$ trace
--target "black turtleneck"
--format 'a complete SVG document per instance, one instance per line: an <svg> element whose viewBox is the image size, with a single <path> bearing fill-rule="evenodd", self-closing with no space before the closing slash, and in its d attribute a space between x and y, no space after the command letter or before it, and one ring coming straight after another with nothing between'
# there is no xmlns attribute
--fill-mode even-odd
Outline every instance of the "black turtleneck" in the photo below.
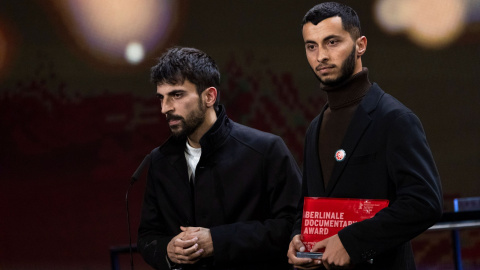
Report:
<svg viewBox="0 0 480 270"><path fill-rule="evenodd" d="M355 74L341 85L333 86L320 85L321 89L327 93L327 108L324 112L319 134L319 147L318 151L325 187L326 188L331 177L332 172L336 162L335 154L340 148L344 137L353 115L362 100L366 94L371 85L368 76L368 69L364 67L361 72Z"/></svg>

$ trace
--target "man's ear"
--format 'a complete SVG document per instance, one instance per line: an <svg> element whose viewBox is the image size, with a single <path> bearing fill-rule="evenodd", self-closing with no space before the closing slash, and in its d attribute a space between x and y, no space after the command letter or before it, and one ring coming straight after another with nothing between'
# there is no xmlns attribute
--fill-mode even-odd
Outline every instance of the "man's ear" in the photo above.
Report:
<svg viewBox="0 0 480 270"><path fill-rule="evenodd" d="M356 44L357 56L359 57L363 55L366 51L367 45L367 38L365 36L361 36L356 40Z"/></svg>
<svg viewBox="0 0 480 270"><path fill-rule="evenodd" d="M207 107L212 107L216 101L217 99L217 89L214 87L210 87L206 89L205 89L202 94L203 95L203 99Z"/></svg>

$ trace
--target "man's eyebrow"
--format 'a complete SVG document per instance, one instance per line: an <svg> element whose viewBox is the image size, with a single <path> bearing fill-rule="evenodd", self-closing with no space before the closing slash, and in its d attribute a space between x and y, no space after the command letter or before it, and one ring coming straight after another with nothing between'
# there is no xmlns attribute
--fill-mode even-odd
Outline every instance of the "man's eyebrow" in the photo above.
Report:
<svg viewBox="0 0 480 270"><path fill-rule="evenodd" d="M323 39L324 41L327 40L334 38L341 38L341 36L340 35L336 35L332 34L332 35L327 36Z"/></svg>
<svg viewBox="0 0 480 270"><path fill-rule="evenodd" d="M340 37L342 36L333 34L328 36L327 36L322 39L322 41L326 41L331 39L334 38L342 38ZM305 40L304 44L319 44L316 41L310 40Z"/></svg>
<svg viewBox="0 0 480 270"><path fill-rule="evenodd" d="M187 92L185 90L181 89L175 89L167 93L166 94L166 95L170 96L180 93L182 93ZM164 95L157 93L156 92L156 97L159 98L163 97Z"/></svg>
<svg viewBox="0 0 480 270"><path fill-rule="evenodd" d="M174 95L178 93L182 93L186 92L186 90L180 89L175 89L171 91L166 94L170 96L173 95Z"/></svg>

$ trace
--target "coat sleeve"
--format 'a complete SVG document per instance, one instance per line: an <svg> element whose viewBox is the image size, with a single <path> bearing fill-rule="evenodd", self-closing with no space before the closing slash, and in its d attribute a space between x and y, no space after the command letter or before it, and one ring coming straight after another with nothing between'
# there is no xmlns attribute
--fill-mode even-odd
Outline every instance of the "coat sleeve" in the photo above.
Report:
<svg viewBox="0 0 480 270"><path fill-rule="evenodd" d="M294 221L297 203L300 195L301 174L297 164L281 138L277 138L270 146L265 155L262 175L257 181L265 181L269 207L269 215L263 220L254 220L217 226L210 228L214 247L214 257L216 265L231 265L235 263L249 263L253 264L257 262L270 263L274 262L278 263L279 258L284 259L287 264L286 252L288 248L289 239Z"/></svg>
<svg viewBox="0 0 480 270"><path fill-rule="evenodd" d="M148 174L147 181L142 208L140 225L138 231L138 236L137 247L139 252L147 263L156 269L169 269L166 257L167 251L167 245L174 236L170 232L169 234L165 226L166 222L161 220L161 216L159 213L158 205L156 202L156 191L152 175L152 169L150 169Z"/></svg>
<svg viewBox="0 0 480 270"><path fill-rule="evenodd" d="M295 219L293 227L293 231L290 237L291 240L296 235L301 234L302 222L303 214L304 198L308 196L308 195L307 174L303 174L302 179L302 188L301 195L298 201ZM305 172L305 163L303 167L303 168Z"/></svg>
<svg viewBox="0 0 480 270"><path fill-rule="evenodd" d="M413 113L409 112L400 115L391 123L387 132L386 151L386 158L389 181L393 184L395 192L389 206L370 219L350 225L339 232L339 236L353 263L356 263L370 259L404 243L410 240L427 229L440 219L442 212L442 194L439 176L420 121Z"/></svg>
<svg viewBox="0 0 480 270"><path fill-rule="evenodd" d="M309 151L308 150L309 147L313 147L313 142L312 142L315 131L314 129L315 127L316 121L318 121L318 116L312 123L307 130L304 142L303 167L301 195L298 201L295 221L292 232L291 239L296 235L301 234L302 222L304 201L304 197L309 197L308 182L308 178L309 174L307 170L313 166L308 163L312 160L308 155Z"/></svg>

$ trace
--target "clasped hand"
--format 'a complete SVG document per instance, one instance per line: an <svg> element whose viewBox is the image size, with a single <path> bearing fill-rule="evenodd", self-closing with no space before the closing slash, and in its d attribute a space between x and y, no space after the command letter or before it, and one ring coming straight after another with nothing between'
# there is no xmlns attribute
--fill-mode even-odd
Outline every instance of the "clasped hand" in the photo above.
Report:
<svg viewBox="0 0 480 270"><path fill-rule="evenodd" d="M193 264L197 262L202 258L213 256L213 244L211 236L209 229L200 227L179 227L183 231L180 233L171 240L167 246L167 255L171 261L177 264Z"/></svg>

